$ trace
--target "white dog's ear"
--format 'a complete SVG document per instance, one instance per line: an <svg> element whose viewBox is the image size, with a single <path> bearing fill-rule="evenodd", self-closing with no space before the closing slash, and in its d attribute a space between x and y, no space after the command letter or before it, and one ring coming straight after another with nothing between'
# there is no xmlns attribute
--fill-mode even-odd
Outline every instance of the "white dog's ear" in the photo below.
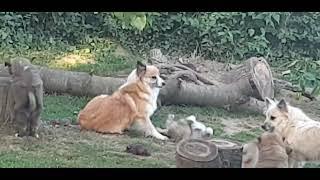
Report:
<svg viewBox="0 0 320 180"><path fill-rule="evenodd" d="M142 77L146 72L146 67L147 69L146 65L139 61L137 61L136 70L137 75L138 77Z"/></svg>
<svg viewBox="0 0 320 180"><path fill-rule="evenodd" d="M266 107L269 108L271 104L274 104L276 102L271 99L267 97L265 97L265 99Z"/></svg>
<svg viewBox="0 0 320 180"><path fill-rule="evenodd" d="M279 103L278 102L277 106L282 112L288 112L288 107L286 101L283 99L281 99Z"/></svg>

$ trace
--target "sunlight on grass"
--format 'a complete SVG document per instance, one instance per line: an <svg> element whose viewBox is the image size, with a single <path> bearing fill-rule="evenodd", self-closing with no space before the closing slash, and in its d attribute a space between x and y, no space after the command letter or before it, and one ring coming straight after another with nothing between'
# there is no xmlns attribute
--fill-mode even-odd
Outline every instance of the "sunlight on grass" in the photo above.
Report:
<svg viewBox="0 0 320 180"><path fill-rule="evenodd" d="M55 60L51 63L52 67L56 67L66 69L79 64L89 64L94 63L94 58L92 54L86 54L82 55L76 54L68 54L60 58Z"/></svg>

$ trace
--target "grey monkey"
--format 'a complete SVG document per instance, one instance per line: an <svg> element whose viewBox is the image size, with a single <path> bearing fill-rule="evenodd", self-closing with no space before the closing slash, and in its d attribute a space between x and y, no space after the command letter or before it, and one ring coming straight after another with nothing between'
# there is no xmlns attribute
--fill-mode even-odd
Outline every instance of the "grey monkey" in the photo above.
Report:
<svg viewBox="0 0 320 180"><path fill-rule="evenodd" d="M7 66L10 74L12 78L12 83L10 89L10 93L13 99L13 107L12 114L16 127L17 133L14 135L19 137L28 136L33 136L37 138L39 137L37 132L40 124L40 115L42 111L43 107L43 83L38 72L32 68L31 64L28 59L22 58L16 58L11 60L11 62L5 62L5 66Z"/></svg>

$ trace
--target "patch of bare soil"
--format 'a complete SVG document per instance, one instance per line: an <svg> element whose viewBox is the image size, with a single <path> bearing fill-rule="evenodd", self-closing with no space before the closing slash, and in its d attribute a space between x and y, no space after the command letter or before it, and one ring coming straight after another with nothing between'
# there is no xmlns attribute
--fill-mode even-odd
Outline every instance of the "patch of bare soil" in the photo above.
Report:
<svg viewBox="0 0 320 180"><path fill-rule="evenodd" d="M247 131L249 131L260 127L263 122L260 117L259 119L258 119L250 117L248 118L235 118L237 119L226 118L222 119L222 123L224 126L224 133L228 135L236 134L240 132Z"/></svg>

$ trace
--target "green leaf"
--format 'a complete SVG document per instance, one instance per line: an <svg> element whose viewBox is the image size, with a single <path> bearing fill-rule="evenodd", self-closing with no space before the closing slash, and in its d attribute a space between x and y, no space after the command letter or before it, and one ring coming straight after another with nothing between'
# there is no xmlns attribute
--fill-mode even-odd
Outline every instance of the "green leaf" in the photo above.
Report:
<svg viewBox="0 0 320 180"><path fill-rule="evenodd" d="M320 86L318 82L317 84L313 89L311 93L311 96L316 96L320 94Z"/></svg>
<svg viewBox="0 0 320 180"><path fill-rule="evenodd" d="M298 61L299 60L296 60L294 61L290 64L286 67L289 68L295 65Z"/></svg>
<svg viewBox="0 0 320 180"><path fill-rule="evenodd" d="M143 16L139 16L133 17L130 23L131 25L141 31L145 28L147 21L146 22L146 17L144 14Z"/></svg>
<svg viewBox="0 0 320 180"><path fill-rule="evenodd" d="M220 36L225 35L225 32L218 32L218 36Z"/></svg>
<svg viewBox="0 0 320 180"><path fill-rule="evenodd" d="M286 75L291 73L291 70L286 70L288 71L283 71L282 74L282 76Z"/></svg>
<svg viewBox="0 0 320 180"><path fill-rule="evenodd" d="M255 31L254 29L249 29L248 32L250 37L252 37L254 35Z"/></svg>
<svg viewBox="0 0 320 180"><path fill-rule="evenodd" d="M304 74L305 79L312 81L315 81L316 79L316 78L315 74L314 74L307 72Z"/></svg>
<svg viewBox="0 0 320 180"><path fill-rule="evenodd" d="M280 20L280 15L279 14L275 14L272 16L275 21L279 24Z"/></svg>
<svg viewBox="0 0 320 180"><path fill-rule="evenodd" d="M305 92L305 86L306 82L305 82L304 78L300 78L299 83L299 85L303 92Z"/></svg>
<svg viewBox="0 0 320 180"><path fill-rule="evenodd" d="M115 12L112 14L116 17L121 20L124 19L124 13L120 12Z"/></svg>

